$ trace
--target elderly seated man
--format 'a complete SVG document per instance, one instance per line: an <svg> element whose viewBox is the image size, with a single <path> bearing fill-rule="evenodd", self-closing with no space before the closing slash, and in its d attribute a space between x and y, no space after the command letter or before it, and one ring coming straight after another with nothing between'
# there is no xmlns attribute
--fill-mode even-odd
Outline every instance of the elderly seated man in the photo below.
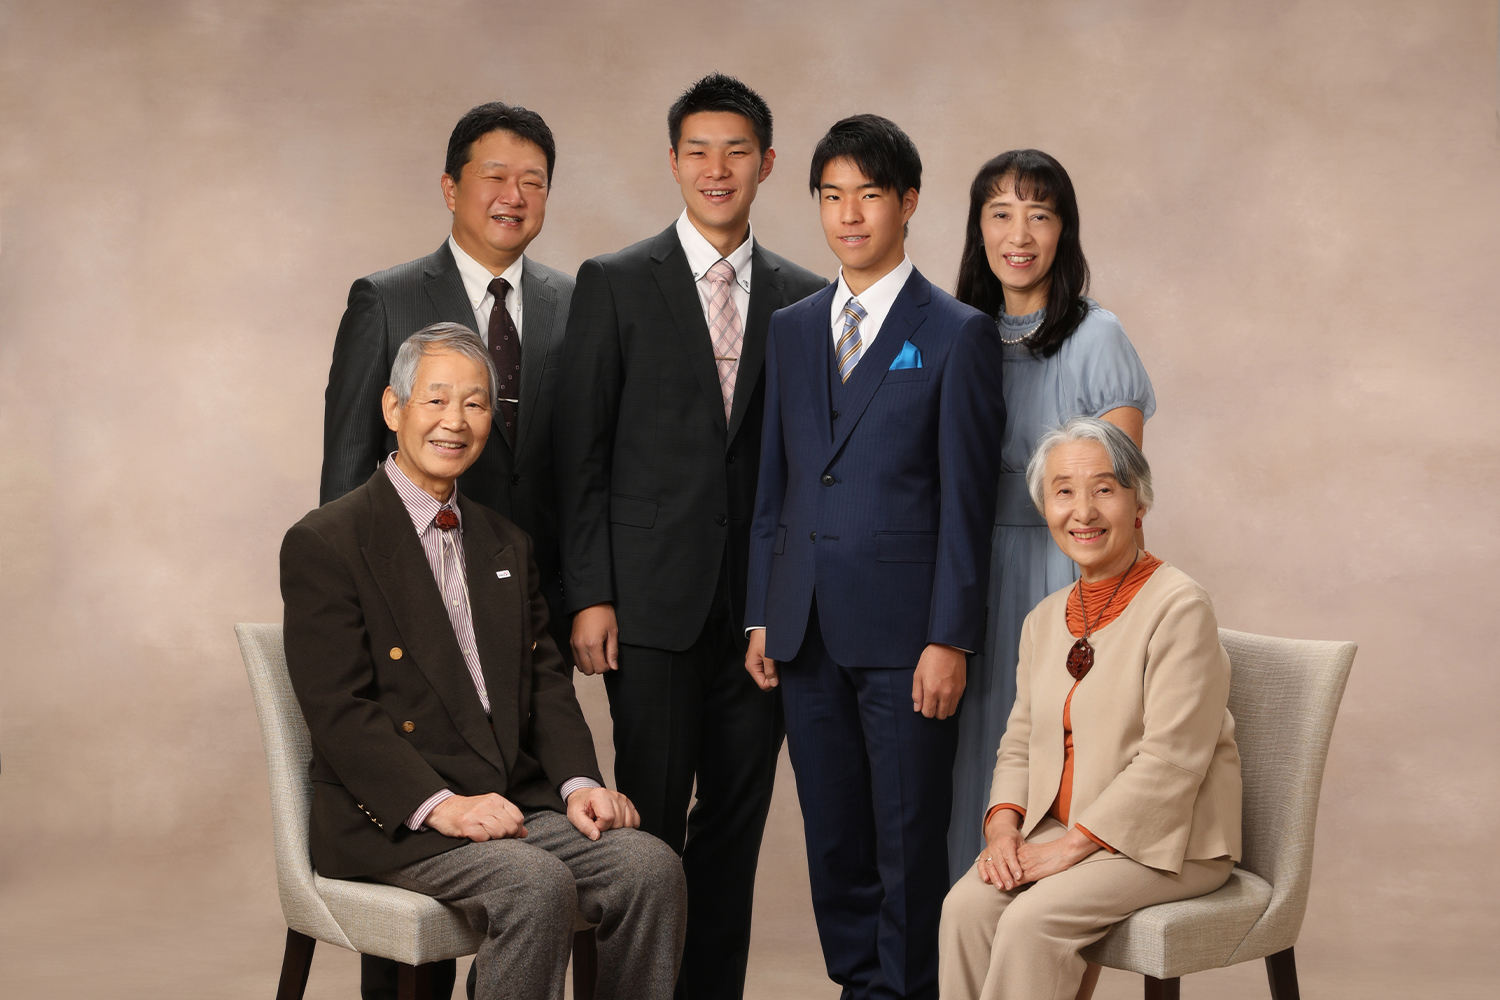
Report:
<svg viewBox="0 0 1500 1000"><path fill-rule="evenodd" d="M477 459L489 435L498 379L484 343L457 324L437 324L412 335L399 350L383 400L384 417L399 447L363 486L307 515L287 533L280 553L287 664L313 740L312 861L325 877L373 879L430 895L459 909L485 938L475 959L477 998L561 998L576 914L598 925L599 997L666 998L672 993L684 937L686 894L680 862L664 843L638 830L639 818L629 798L603 787L590 734L562 659L547 629L547 613L528 536L500 515L458 494L454 481Z"/></svg>

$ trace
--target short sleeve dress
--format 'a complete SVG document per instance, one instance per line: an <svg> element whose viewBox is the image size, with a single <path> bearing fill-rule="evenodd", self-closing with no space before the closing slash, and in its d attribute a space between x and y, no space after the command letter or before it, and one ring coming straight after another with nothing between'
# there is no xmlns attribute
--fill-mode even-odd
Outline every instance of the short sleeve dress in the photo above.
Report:
<svg viewBox="0 0 1500 1000"><path fill-rule="evenodd" d="M985 650L971 659L960 716L949 841L950 881L956 881L973 863L984 844L982 828L997 751L1015 696L1019 638L1023 619L1044 597L1078 580L1078 567L1057 548L1026 490L1024 471L1039 438L1048 430L1077 415L1098 416L1123 405L1138 408L1149 419L1156 409L1150 378L1115 315L1088 299L1088 312L1078 328L1052 357L1033 357L1025 344L1004 345L1003 392L1007 411L992 545ZM1043 311L1021 316L1000 315L1000 336L1012 341L1041 323Z"/></svg>

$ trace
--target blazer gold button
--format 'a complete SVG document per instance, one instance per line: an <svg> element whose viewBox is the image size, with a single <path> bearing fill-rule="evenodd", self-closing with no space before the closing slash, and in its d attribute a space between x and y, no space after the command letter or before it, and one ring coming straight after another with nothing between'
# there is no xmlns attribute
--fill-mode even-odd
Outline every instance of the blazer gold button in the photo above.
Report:
<svg viewBox="0 0 1500 1000"><path fill-rule="evenodd" d="M533 641L531 649L534 651L537 647L537 642Z"/></svg>
<svg viewBox="0 0 1500 1000"><path fill-rule="evenodd" d="M412 721L405 721L402 725L403 732L412 733L416 727Z"/></svg>
<svg viewBox="0 0 1500 1000"><path fill-rule="evenodd" d="M390 650L389 655L392 660L398 660L402 658L403 652L400 647L392 647Z"/></svg>

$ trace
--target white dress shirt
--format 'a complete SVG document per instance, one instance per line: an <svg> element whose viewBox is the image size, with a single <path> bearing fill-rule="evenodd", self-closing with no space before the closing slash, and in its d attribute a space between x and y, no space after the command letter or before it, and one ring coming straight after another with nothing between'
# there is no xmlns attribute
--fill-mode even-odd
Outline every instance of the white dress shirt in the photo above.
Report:
<svg viewBox="0 0 1500 1000"><path fill-rule="evenodd" d="M709 311L713 284L705 278L709 269L721 259L726 260L735 271L735 282L731 287L731 298L739 314L742 330L746 329L751 285L751 266L753 247L753 226L741 245L726 256L722 256L713 246L692 224L685 209L676 222L676 230L695 283L706 322L712 323Z"/></svg>
<svg viewBox="0 0 1500 1000"><path fill-rule="evenodd" d="M516 328L518 339L524 337L523 329L522 278L524 255L518 257L511 266L497 276L461 249L450 234L448 244L456 262L466 293L473 309L481 339L488 345L488 331L495 298L488 287L494 277L504 278L510 285L512 290L506 297L506 308Z"/></svg>
<svg viewBox="0 0 1500 1000"><path fill-rule="evenodd" d="M915 268L908 257L904 256L902 262L894 269L856 296L846 284L841 266L830 315L830 330L835 349L843 331L842 313L850 298L855 298L867 313L859 325L861 345L860 360L870 350L898 295Z"/></svg>

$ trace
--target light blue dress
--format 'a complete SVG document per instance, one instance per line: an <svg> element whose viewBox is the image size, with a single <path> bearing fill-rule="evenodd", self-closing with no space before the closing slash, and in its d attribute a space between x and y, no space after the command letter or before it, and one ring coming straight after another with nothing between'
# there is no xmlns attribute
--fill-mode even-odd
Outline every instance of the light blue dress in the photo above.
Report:
<svg viewBox="0 0 1500 1000"><path fill-rule="evenodd" d="M1042 518L1032 504L1024 483L1024 470L1042 433L1076 415L1099 416L1122 405L1139 408L1148 419L1156 409L1150 378L1115 315L1089 300L1089 311L1073 335L1049 358L1033 357L1024 344L1004 346L1003 392L1007 410L990 571L986 649L971 659L960 715L949 848L950 881L956 882L974 862L984 845L982 829L997 752L1015 697L1019 638L1024 617L1045 597L1078 579L1078 567L1057 548ZM1018 337L1041 322L1042 311L1019 317L1000 315L1000 333L1006 341Z"/></svg>

